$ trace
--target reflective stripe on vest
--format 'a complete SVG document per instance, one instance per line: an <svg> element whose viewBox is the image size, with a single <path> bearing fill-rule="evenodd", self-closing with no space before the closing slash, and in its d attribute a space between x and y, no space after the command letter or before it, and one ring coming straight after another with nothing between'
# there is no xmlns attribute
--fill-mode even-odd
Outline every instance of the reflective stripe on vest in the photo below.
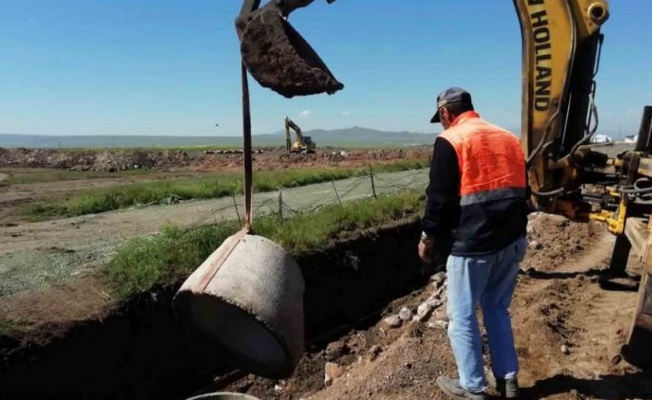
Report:
<svg viewBox="0 0 652 400"><path fill-rule="evenodd" d="M494 200L526 196L526 175L525 158L520 142L517 137L508 131L482 120L476 112L470 111L459 116L453 123L451 127L439 135L453 146L457 155L461 179L460 192L460 202L462 206Z"/></svg>

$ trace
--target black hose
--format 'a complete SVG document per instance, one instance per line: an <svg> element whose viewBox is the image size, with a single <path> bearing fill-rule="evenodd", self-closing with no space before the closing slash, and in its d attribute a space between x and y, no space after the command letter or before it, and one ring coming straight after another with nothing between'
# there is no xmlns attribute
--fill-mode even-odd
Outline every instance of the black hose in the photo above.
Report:
<svg viewBox="0 0 652 400"><path fill-rule="evenodd" d="M562 188L559 188L554 190L546 192L542 192L532 191L532 195L533 194L539 197L553 197L564 193L566 189Z"/></svg>

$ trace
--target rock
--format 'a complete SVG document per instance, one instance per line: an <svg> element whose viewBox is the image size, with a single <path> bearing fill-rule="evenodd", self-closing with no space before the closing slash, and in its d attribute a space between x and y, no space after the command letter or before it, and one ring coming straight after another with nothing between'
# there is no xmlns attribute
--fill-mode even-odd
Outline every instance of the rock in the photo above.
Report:
<svg viewBox="0 0 652 400"><path fill-rule="evenodd" d="M566 355L568 355L570 354L570 350L568 346L566 345L562 345L561 348L562 353Z"/></svg>
<svg viewBox="0 0 652 400"><path fill-rule="evenodd" d="M537 249L539 245L540 246L539 242L538 242L534 240L530 242L528 246L530 248Z"/></svg>
<svg viewBox="0 0 652 400"><path fill-rule="evenodd" d="M418 306L416 314L416 318L418 321L422 321L426 319L432 312L434 308L432 304L426 301L426 302Z"/></svg>
<svg viewBox="0 0 652 400"><path fill-rule="evenodd" d="M351 349L346 343L340 342L333 342L328 345L325 351L326 360L330 361L334 360L343 356L351 353Z"/></svg>
<svg viewBox="0 0 652 400"><path fill-rule="evenodd" d="M432 319L437 320L443 320L448 321L448 319L447 310L444 308L440 308L436 310L435 310L432 316Z"/></svg>
<svg viewBox="0 0 652 400"><path fill-rule="evenodd" d="M431 277L431 280L436 288L442 287L446 278L446 273L442 271L437 273Z"/></svg>
<svg viewBox="0 0 652 400"><path fill-rule="evenodd" d="M383 319L383 323L389 328L397 328L401 326L402 325L402 321L399 317L398 315L394 315Z"/></svg>
<svg viewBox="0 0 652 400"><path fill-rule="evenodd" d="M329 385L336 379L342 376L344 372L344 369L336 363L327 362L325 366L325 379L324 381L325 385Z"/></svg>
<svg viewBox="0 0 652 400"><path fill-rule="evenodd" d="M429 328L446 330L448 327L449 322L444 320L437 320L433 322L429 322L427 325Z"/></svg>
<svg viewBox="0 0 652 400"><path fill-rule="evenodd" d="M398 315L399 317L402 321L409 321L412 317L413 313L408 308L404 307L400 310L400 311Z"/></svg>
<svg viewBox="0 0 652 400"><path fill-rule="evenodd" d="M374 361L382 352L383 351L381 347L377 345L373 345L369 351L369 359L370 361Z"/></svg>
<svg viewBox="0 0 652 400"><path fill-rule="evenodd" d="M432 296L426 300L426 303L433 309L439 308L442 304L443 306L443 302L439 297L433 296Z"/></svg>

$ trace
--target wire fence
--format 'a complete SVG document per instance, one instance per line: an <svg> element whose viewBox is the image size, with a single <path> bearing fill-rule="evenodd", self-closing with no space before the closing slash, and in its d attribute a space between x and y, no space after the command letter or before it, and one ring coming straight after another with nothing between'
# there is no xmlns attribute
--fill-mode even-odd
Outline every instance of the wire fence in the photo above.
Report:
<svg viewBox="0 0 652 400"><path fill-rule="evenodd" d="M254 219L261 216L275 215L281 220L294 217L301 214L316 212L324 207L336 205L343 205L347 202L354 200L377 198L382 195L395 194L412 190L425 190L428 182L428 173L427 169L377 173L373 171L373 167L368 166L361 176L298 187L288 188L281 188L274 192L253 193L252 207ZM216 199L217 205L211 207L207 212L201 213L192 225L198 226L203 224L229 220L238 220L242 222L245 216L244 196L240 195L235 195L229 198Z"/></svg>

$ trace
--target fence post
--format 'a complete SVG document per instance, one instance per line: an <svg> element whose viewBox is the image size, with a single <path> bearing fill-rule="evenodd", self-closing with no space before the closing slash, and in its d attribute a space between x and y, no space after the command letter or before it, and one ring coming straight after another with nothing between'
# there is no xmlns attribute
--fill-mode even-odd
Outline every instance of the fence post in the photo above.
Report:
<svg viewBox="0 0 652 400"><path fill-rule="evenodd" d="M282 191L282 187L280 187L279 190L278 202L279 208L278 217L279 215L279 220L283 220L283 206Z"/></svg>
<svg viewBox="0 0 652 400"><path fill-rule="evenodd" d="M369 164L369 166L370 176L372 189L373 197L377 199L377 196L375 186L373 171L371 164Z"/></svg>
<svg viewBox="0 0 652 400"><path fill-rule="evenodd" d="M236 199L235 193L232 193L232 197L234 205L236 212L237 218L240 223L242 223L241 216L240 216L238 207Z"/></svg>
<svg viewBox="0 0 652 400"><path fill-rule="evenodd" d="M334 181L335 180L331 179L332 186L336 195L339 205L342 206L342 203L339 195L335 186Z"/></svg>

